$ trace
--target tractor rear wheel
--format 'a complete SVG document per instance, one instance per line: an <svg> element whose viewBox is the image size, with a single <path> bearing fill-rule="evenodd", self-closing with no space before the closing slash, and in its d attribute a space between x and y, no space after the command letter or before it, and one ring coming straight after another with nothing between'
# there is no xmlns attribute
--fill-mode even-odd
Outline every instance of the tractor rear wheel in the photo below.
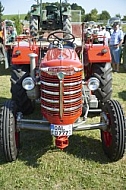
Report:
<svg viewBox="0 0 126 190"><path fill-rule="evenodd" d="M0 114L0 143L2 147L2 148L6 161L10 161L9 162L16 160L18 154L19 142L20 133L16 128L16 105L14 101L10 100L9 100L5 102L5 104L1 107Z"/></svg>
<svg viewBox="0 0 126 190"><path fill-rule="evenodd" d="M38 16L33 15L31 18L30 23L30 35L33 36L37 36L38 32L38 24L39 26L38 20Z"/></svg>
<svg viewBox="0 0 126 190"><path fill-rule="evenodd" d="M68 34L65 34L65 32L63 37L67 39L68 38L69 38L69 32L71 34L72 33L72 29L71 18L70 16L64 15L63 18L63 31L67 32Z"/></svg>
<svg viewBox="0 0 126 190"><path fill-rule="evenodd" d="M108 100L105 104L103 108L103 112L105 113L108 120L107 129L105 130L101 130L101 137L103 149L105 153L109 158L112 161L117 161L123 157L125 151L126 141L126 124L124 114L121 106L119 102L115 100Z"/></svg>
<svg viewBox="0 0 126 190"><path fill-rule="evenodd" d="M112 90L112 70L111 63L102 63L96 64L98 63L93 63L92 66L92 76L98 78L100 82L100 84L99 88L95 91L93 92L96 96L102 105L103 102L104 103L111 98Z"/></svg>
<svg viewBox="0 0 126 190"><path fill-rule="evenodd" d="M22 112L24 115L32 113L34 110L34 105L32 101L28 98L26 91L22 86L22 83L23 79L29 76L29 69L30 71L29 65L12 65L11 82L11 86L12 100L14 100L15 101L17 106L17 110L18 112Z"/></svg>

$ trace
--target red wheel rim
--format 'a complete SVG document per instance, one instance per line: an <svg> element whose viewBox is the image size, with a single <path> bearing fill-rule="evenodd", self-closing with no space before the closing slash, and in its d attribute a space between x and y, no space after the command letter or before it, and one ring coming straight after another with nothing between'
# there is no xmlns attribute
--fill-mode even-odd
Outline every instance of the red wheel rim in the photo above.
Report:
<svg viewBox="0 0 126 190"><path fill-rule="evenodd" d="M112 137L111 133L107 132L109 131L104 131L103 134L104 141L106 146L109 147L111 146L112 142Z"/></svg>
<svg viewBox="0 0 126 190"><path fill-rule="evenodd" d="M104 141L106 146L109 147L111 146L112 142L112 134L109 132L110 131L112 131L110 129L111 125L111 121L110 116L107 112L107 118L109 119L109 123L108 127L109 127L109 131L107 131L104 131L103 134Z"/></svg>

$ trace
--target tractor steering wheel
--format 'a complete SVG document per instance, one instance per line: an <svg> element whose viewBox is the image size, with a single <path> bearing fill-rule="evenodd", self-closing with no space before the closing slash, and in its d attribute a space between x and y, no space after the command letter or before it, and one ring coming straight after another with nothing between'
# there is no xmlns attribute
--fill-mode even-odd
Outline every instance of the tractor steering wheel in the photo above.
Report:
<svg viewBox="0 0 126 190"><path fill-rule="evenodd" d="M47 40L50 44L52 41L53 40L63 41L67 41L71 40L71 42L74 42L75 38L76 37L72 34L65 31L56 31L52 32L48 35ZM60 34L64 35L68 35L71 37L64 37L62 38L57 35L61 35Z"/></svg>

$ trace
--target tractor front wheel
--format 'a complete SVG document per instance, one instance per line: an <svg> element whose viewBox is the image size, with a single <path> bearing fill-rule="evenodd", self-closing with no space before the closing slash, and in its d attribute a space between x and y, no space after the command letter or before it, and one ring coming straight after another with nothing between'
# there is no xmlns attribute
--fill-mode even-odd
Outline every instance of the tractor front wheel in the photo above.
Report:
<svg viewBox="0 0 126 190"><path fill-rule="evenodd" d="M20 134L16 127L16 106L14 101L10 100L9 100L5 102L5 104L1 107L0 114L0 143L2 147L3 153L5 157L6 161L12 162L12 161L16 160L18 153L19 144L19 140Z"/></svg>
<svg viewBox="0 0 126 190"><path fill-rule="evenodd" d="M108 100L103 107L103 111L106 115L108 120L107 129L105 130L101 130L101 137L103 149L105 153L109 158L112 161L117 161L123 157L125 150L126 143L125 145L126 140L126 136L125 131L126 133L126 126L124 114L121 106L119 102L115 100Z"/></svg>

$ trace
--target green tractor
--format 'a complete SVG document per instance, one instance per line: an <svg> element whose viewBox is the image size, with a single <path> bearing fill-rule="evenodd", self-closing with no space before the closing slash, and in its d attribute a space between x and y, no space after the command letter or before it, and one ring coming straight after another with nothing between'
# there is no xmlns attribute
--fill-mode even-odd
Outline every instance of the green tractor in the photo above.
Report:
<svg viewBox="0 0 126 190"><path fill-rule="evenodd" d="M71 20L71 7L69 6L65 6L64 8L60 0L60 5L59 9L56 5L49 5L45 7L45 10L43 10L42 4L42 0L41 0L39 4L39 1L38 3L31 6L31 10L30 15L31 13L30 26L30 33L32 36L36 36L42 34L43 34L46 32L50 32L52 31L61 29L69 33L73 32L72 31Z"/></svg>

